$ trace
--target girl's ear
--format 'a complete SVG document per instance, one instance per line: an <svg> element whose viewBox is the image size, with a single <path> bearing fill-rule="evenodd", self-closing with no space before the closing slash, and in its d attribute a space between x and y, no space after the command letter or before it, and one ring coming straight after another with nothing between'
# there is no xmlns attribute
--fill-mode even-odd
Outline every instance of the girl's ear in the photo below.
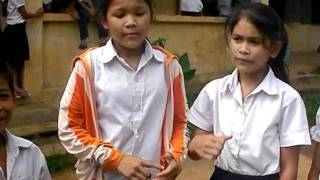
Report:
<svg viewBox="0 0 320 180"><path fill-rule="evenodd" d="M108 29L108 27L106 15L100 14L99 17L100 21L105 29Z"/></svg>
<svg viewBox="0 0 320 180"><path fill-rule="evenodd" d="M276 41L278 42L274 43L271 49L270 55L272 58L276 58L278 55L283 46L282 42L280 41Z"/></svg>

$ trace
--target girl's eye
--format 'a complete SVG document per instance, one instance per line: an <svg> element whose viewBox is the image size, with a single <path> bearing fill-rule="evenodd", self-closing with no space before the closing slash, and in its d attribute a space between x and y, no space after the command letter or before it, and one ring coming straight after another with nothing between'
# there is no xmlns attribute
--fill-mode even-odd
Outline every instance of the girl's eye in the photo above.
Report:
<svg viewBox="0 0 320 180"><path fill-rule="evenodd" d="M138 16L142 16L146 13L144 12L136 12L136 15Z"/></svg>
<svg viewBox="0 0 320 180"><path fill-rule="evenodd" d="M241 42L241 38L237 36L233 36L235 37L232 37L232 40L238 43Z"/></svg>
<svg viewBox="0 0 320 180"><path fill-rule="evenodd" d="M112 15L118 18L122 18L124 15L125 14L121 12L117 12Z"/></svg>
<svg viewBox="0 0 320 180"><path fill-rule="evenodd" d="M5 93L1 93L0 95L0 99L5 99L9 97L9 94Z"/></svg>
<svg viewBox="0 0 320 180"><path fill-rule="evenodd" d="M259 40L254 40L256 39L252 40L249 42L255 45L257 45L261 44L261 41Z"/></svg>

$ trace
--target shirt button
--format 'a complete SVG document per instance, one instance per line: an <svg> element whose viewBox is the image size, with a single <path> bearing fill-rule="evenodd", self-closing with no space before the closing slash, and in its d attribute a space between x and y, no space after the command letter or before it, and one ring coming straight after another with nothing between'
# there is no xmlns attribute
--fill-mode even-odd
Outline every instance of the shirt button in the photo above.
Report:
<svg viewBox="0 0 320 180"><path fill-rule="evenodd" d="M139 82L139 78L137 77L135 77L134 80L135 82Z"/></svg>

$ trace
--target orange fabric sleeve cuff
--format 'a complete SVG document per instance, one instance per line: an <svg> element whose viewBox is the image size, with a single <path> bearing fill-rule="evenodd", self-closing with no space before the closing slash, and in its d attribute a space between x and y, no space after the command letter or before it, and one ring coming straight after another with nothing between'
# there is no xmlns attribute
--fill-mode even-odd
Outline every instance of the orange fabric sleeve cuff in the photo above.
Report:
<svg viewBox="0 0 320 180"><path fill-rule="evenodd" d="M123 153L117 150L112 150L111 154L109 156L105 161L103 165L104 172L105 171L115 171L118 166L124 155Z"/></svg>

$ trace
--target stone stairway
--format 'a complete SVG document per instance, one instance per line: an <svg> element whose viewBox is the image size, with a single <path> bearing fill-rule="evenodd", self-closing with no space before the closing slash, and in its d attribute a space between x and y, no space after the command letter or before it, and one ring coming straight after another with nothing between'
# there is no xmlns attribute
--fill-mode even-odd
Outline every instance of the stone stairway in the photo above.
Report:
<svg viewBox="0 0 320 180"><path fill-rule="evenodd" d="M33 96L22 98L16 98L16 107L14 113L13 118L8 127L11 132L16 135L30 140L39 146L45 155L50 155L65 152L59 141L57 137L57 127L58 111L57 107L55 107L48 105L43 102L38 98Z"/></svg>
<svg viewBox="0 0 320 180"><path fill-rule="evenodd" d="M289 63L289 76L291 85L298 90L303 93L304 92L312 92L316 91L320 92L320 53L318 53L314 51L315 52L305 52L293 53L289 56L291 57Z"/></svg>

